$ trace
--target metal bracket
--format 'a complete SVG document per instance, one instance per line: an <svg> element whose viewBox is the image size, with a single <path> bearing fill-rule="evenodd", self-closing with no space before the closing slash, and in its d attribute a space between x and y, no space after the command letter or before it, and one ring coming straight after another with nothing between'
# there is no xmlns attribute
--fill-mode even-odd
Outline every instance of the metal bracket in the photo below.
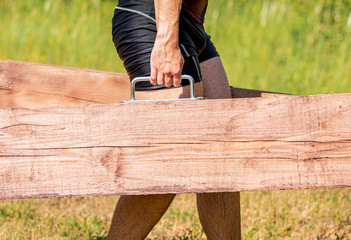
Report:
<svg viewBox="0 0 351 240"><path fill-rule="evenodd" d="M193 78L189 75L182 75L182 79L188 80L190 84L190 98L170 99L163 99L143 100L135 100L135 84L138 82L146 81L150 81L150 77L138 77L133 79L131 83L131 100L120 101L123 103L144 102L151 102L170 101L175 101L194 100L202 100L207 98L201 97L195 97L195 82Z"/></svg>

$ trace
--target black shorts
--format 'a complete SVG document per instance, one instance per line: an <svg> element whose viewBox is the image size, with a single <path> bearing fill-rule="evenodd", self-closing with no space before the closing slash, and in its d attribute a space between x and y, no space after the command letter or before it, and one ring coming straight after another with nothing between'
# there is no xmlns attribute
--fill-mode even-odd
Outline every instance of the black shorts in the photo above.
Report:
<svg viewBox="0 0 351 240"><path fill-rule="evenodd" d="M120 57L124 64L130 78L146 76L150 76L150 58L157 32L154 9L154 0L120 0L115 10L112 22L112 29L113 41ZM201 81L202 79L200 68L200 63L214 57L219 56L218 52L205 31L203 25L198 23L190 17L185 12L181 11L179 23L179 41L180 49L185 61L182 72L182 74L190 75L194 78L195 82ZM149 82L139 82L136 86L136 90L151 90L165 88L164 86L153 85ZM182 86L189 85L188 81L182 81Z"/></svg>

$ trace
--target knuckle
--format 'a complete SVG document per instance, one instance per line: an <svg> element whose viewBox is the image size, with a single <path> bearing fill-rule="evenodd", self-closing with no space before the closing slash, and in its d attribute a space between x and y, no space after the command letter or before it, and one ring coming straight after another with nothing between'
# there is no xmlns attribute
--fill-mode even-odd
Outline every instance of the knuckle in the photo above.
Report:
<svg viewBox="0 0 351 240"><path fill-rule="evenodd" d="M167 69L164 69L164 74L167 75L171 75L172 73L170 69L169 68L165 68Z"/></svg>
<svg viewBox="0 0 351 240"><path fill-rule="evenodd" d="M176 75L180 74L182 69L182 65L178 65L173 68L173 73Z"/></svg>
<svg viewBox="0 0 351 240"><path fill-rule="evenodd" d="M181 73L181 69L179 68L174 71L174 75L180 75Z"/></svg>

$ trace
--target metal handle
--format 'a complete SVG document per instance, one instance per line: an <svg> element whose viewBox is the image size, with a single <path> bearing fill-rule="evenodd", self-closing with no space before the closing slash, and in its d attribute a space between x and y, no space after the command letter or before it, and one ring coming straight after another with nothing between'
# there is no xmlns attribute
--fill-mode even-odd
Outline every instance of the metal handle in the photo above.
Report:
<svg viewBox="0 0 351 240"><path fill-rule="evenodd" d="M150 81L150 77L137 77L133 79L131 83L131 101L135 101L135 86L137 82L139 82ZM182 80L184 79L189 81L190 85L190 94L191 94L190 98L192 99L196 99L195 96L195 91L194 86L195 82L192 76L188 75L182 75Z"/></svg>
<svg viewBox="0 0 351 240"><path fill-rule="evenodd" d="M150 77L138 77L133 79L131 83L131 100L129 101L122 101L121 103L140 102L144 102L163 101L170 101L189 100L200 100L205 99L204 97L200 97L196 98L195 95L195 90L194 85L195 87L195 82L193 78L189 75L182 75L182 79L188 80L190 84L190 93L191 97L189 98L173 99L169 99L149 100L135 100L135 84L138 82L146 81L150 81Z"/></svg>

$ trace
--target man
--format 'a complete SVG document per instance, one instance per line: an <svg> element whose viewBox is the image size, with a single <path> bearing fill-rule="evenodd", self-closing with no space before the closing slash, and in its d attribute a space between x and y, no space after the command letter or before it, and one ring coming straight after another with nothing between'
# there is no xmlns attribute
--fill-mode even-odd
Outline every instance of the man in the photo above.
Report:
<svg viewBox="0 0 351 240"><path fill-rule="evenodd" d="M188 84L181 81L181 74L187 74L192 76L196 82L203 81L204 96L210 99L232 97L225 72L218 54L208 35L204 32L203 23L208 0L120 0L116 8L113 20L113 39L118 53L131 79L141 76L151 76L150 82L142 82L137 84L136 89L141 90L157 89ZM132 196L121 196L118 203L113 217L108 239L144 239L168 208L174 198L175 194L166 194L162 195ZM197 195L197 205L200 221L208 239L240 239L240 206L239 193L204 193Z"/></svg>

